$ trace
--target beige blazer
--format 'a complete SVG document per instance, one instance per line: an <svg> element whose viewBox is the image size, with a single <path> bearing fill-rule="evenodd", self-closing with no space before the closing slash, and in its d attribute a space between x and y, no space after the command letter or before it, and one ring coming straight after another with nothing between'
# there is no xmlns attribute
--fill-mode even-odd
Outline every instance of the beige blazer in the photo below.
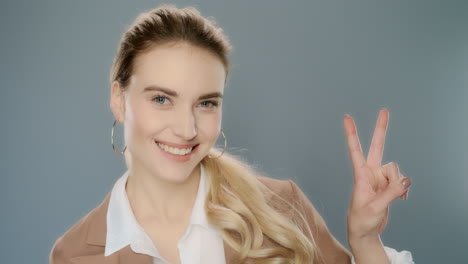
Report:
<svg viewBox="0 0 468 264"><path fill-rule="evenodd" d="M105 257L104 253L106 241L106 218L110 194L110 192L103 202L76 223L60 237L56 241L50 253L50 264L152 264L152 257L150 256L133 252L129 245L109 256ZM331 234L322 218L312 204L292 180L280 180L264 177L258 177L259 180L274 192L292 204L304 214L311 229L316 243L320 252L320 256L316 263L325 264L344 263L348 264L351 263L351 256L347 249L342 246ZM227 264L234 264L231 258L236 252L224 241L225 256ZM293 210L277 209L284 215L290 218L293 218ZM263 245L268 246L274 243L266 236ZM253 263L252 259L248 259L245 263ZM266 197L267 201L276 198Z"/></svg>

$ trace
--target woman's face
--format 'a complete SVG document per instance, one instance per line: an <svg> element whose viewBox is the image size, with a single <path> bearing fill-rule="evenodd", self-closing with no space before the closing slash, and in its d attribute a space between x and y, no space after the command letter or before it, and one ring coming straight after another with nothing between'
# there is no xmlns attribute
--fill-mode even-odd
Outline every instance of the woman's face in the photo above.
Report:
<svg viewBox="0 0 468 264"><path fill-rule="evenodd" d="M222 95L224 90L225 70L222 61L208 51L182 42L170 45L160 45L153 48L148 52L141 54L135 58L133 71L127 90L122 94L118 83L114 81L111 91L111 107L116 119L124 123L126 150L127 159L133 173L142 173L154 175L164 180L175 182L183 182L189 177L199 163L206 155L215 142L220 132L222 116Z"/></svg>

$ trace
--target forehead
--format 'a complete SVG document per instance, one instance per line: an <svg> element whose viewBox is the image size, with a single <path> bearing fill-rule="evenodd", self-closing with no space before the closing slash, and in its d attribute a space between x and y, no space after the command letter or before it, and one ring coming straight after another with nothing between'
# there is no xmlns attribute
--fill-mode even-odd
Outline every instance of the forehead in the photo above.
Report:
<svg viewBox="0 0 468 264"><path fill-rule="evenodd" d="M158 85L175 91L181 94L198 94L210 92L222 92L224 88L225 76L225 69L223 64L220 59L209 51L186 43L180 43L159 45L152 48L148 51L136 57L133 66L133 71L130 80L130 89L142 90L146 87L152 85Z"/></svg>

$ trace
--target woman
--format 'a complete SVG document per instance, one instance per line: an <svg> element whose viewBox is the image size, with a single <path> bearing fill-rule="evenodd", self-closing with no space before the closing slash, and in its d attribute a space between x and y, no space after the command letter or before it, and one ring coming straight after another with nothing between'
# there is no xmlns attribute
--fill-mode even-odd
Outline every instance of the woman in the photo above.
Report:
<svg viewBox="0 0 468 264"><path fill-rule="evenodd" d="M242 162L226 153L226 138L221 129L223 94L229 71L228 55L231 48L221 29L212 21L203 17L195 8L178 9L172 6L162 6L139 16L124 34L115 57L111 73L111 96L110 105L115 118L112 135L117 122L123 122L126 146L120 154L124 154L128 169L116 183L106 199L56 241L50 256L51 263L290 263L351 263L353 255L358 264L374 263L413 263L407 251L399 253L382 245L378 234L385 228L389 203L400 196L405 199L411 180L400 175L396 163L380 166L389 112L381 110L367 162L363 156L352 117L345 116L345 128L354 169L355 183L348 218L348 240L352 251L352 255L330 234L322 218L301 190L291 181L276 180L258 175ZM222 153L212 148L220 133L224 137L225 145Z"/></svg>

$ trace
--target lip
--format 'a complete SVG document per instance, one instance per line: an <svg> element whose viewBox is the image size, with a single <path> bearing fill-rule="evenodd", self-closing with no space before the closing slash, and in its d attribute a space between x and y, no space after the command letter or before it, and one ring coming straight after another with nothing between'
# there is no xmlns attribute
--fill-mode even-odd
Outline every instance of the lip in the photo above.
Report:
<svg viewBox="0 0 468 264"><path fill-rule="evenodd" d="M168 146L171 147L182 149L190 148L195 146L199 144L177 144L164 141L156 140L154 140L155 142L163 144Z"/></svg>
<svg viewBox="0 0 468 264"><path fill-rule="evenodd" d="M153 140L155 146L162 154L164 156L169 159L173 161L180 162L185 162L191 160L192 156L197 152L198 144L184 145L168 143L161 141ZM157 143L160 143L171 147L182 148L189 148L194 147L191 152L185 155L176 155L165 151L158 146Z"/></svg>

